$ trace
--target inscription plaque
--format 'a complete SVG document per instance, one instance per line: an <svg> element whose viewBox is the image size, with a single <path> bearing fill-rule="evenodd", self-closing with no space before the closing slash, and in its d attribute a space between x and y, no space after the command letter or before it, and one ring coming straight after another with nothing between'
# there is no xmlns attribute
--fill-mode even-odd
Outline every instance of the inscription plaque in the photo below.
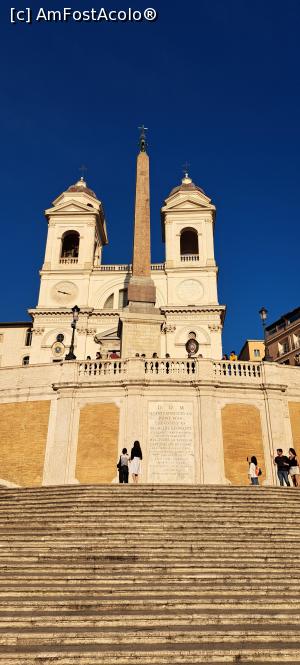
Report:
<svg viewBox="0 0 300 665"><path fill-rule="evenodd" d="M195 483L194 433L193 429L193 402L150 402L148 413L148 435L149 449L148 482L153 483L163 483L186 484Z"/></svg>

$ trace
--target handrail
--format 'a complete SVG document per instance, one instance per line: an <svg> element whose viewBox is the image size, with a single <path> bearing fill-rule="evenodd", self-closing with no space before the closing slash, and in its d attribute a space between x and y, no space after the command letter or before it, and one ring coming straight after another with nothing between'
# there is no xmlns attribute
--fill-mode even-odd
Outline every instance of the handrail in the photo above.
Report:
<svg viewBox="0 0 300 665"><path fill-rule="evenodd" d="M218 377L235 378L248 378L260 380L261 378L261 363L257 361L226 361L222 360L220 361L214 361L214 375Z"/></svg>

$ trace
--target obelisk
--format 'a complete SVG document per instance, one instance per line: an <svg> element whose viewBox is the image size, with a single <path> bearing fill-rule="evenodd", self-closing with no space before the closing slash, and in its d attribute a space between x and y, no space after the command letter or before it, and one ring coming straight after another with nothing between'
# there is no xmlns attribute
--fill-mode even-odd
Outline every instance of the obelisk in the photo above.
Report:
<svg viewBox="0 0 300 665"><path fill-rule="evenodd" d="M154 307L156 296L154 283L151 278L151 258L150 235L150 190L149 167L149 159L146 149L145 129L142 125L139 144L140 150L137 158L136 179L135 211L132 274L129 284L128 291L129 311L148 311Z"/></svg>
<svg viewBox="0 0 300 665"><path fill-rule="evenodd" d="M132 273L128 287L128 306L123 312L120 318L121 328L121 349L122 357L129 357L134 356L138 353L144 353L148 356L155 352L160 356L160 342L161 326L163 319L159 310L155 308L156 294L155 286L151 276L150 216L150 193L149 158L146 149L145 127L142 125L139 143L139 152L137 157L134 229Z"/></svg>

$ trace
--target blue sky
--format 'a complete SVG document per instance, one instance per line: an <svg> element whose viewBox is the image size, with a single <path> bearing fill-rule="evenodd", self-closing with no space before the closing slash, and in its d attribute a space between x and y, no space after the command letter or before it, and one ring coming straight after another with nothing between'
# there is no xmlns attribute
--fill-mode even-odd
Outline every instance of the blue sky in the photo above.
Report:
<svg viewBox="0 0 300 665"><path fill-rule="evenodd" d="M105 251L104 262L127 262L131 259L137 126L143 123L150 129L152 261L162 261L164 255L160 227L160 206L171 188L180 182L183 163L188 160L192 179L203 188L217 206L215 245L219 269L219 300L228 307L224 331L224 350L240 349L245 339L260 337L261 329L258 311L263 304L269 309L269 323L299 304L299 219L300 113L299 69L300 61L300 0L193 0L187 3L150 1L159 14L156 22L130 23L57 23L9 24L10 4L3 0L0 11L1 69L1 103L0 107L1 151L1 316L2 320L24 320L27 308L37 303L39 280L38 271L43 261L46 233L43 211L58 194L78 179L82 162L88 167L87 181L104 203L110 243ZM83 10L100 5L77 0L71 7ZM63 0L54 0L43 6L48 9L63 9ZM127 8L130 4L109 1L104 6L110 9ZM145 9L150 3L135 0L134 8ZM32 0L31 7L34 13L43 3Z"/></svg>

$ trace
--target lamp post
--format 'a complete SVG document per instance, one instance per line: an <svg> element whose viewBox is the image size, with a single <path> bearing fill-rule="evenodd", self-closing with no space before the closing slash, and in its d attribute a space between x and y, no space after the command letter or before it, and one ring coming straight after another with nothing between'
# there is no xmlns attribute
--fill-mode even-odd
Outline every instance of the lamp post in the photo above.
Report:
<svg viewBox="0 0 300 665"><path fill-rule="evenodd" d="M65 356L65 360L75 360L76 358L75 354L74 353L74 345L75 331L77 323L79 316L80 308L76 305L72 308L73 318L73 319L71 323L72 331L72 335L70 347L68 354Z"/></svg>
<svg viewBox="0 0 300 665"><path fill-rule="evenodd" d="M263 307L259 310L259 314L262 322L263 327L263 331L265 348L265 355L264 360L268 362L271 362L272 360L271 356L269 354L266 342L266 323L268 312L268 310L264 307Z"/></svg>

